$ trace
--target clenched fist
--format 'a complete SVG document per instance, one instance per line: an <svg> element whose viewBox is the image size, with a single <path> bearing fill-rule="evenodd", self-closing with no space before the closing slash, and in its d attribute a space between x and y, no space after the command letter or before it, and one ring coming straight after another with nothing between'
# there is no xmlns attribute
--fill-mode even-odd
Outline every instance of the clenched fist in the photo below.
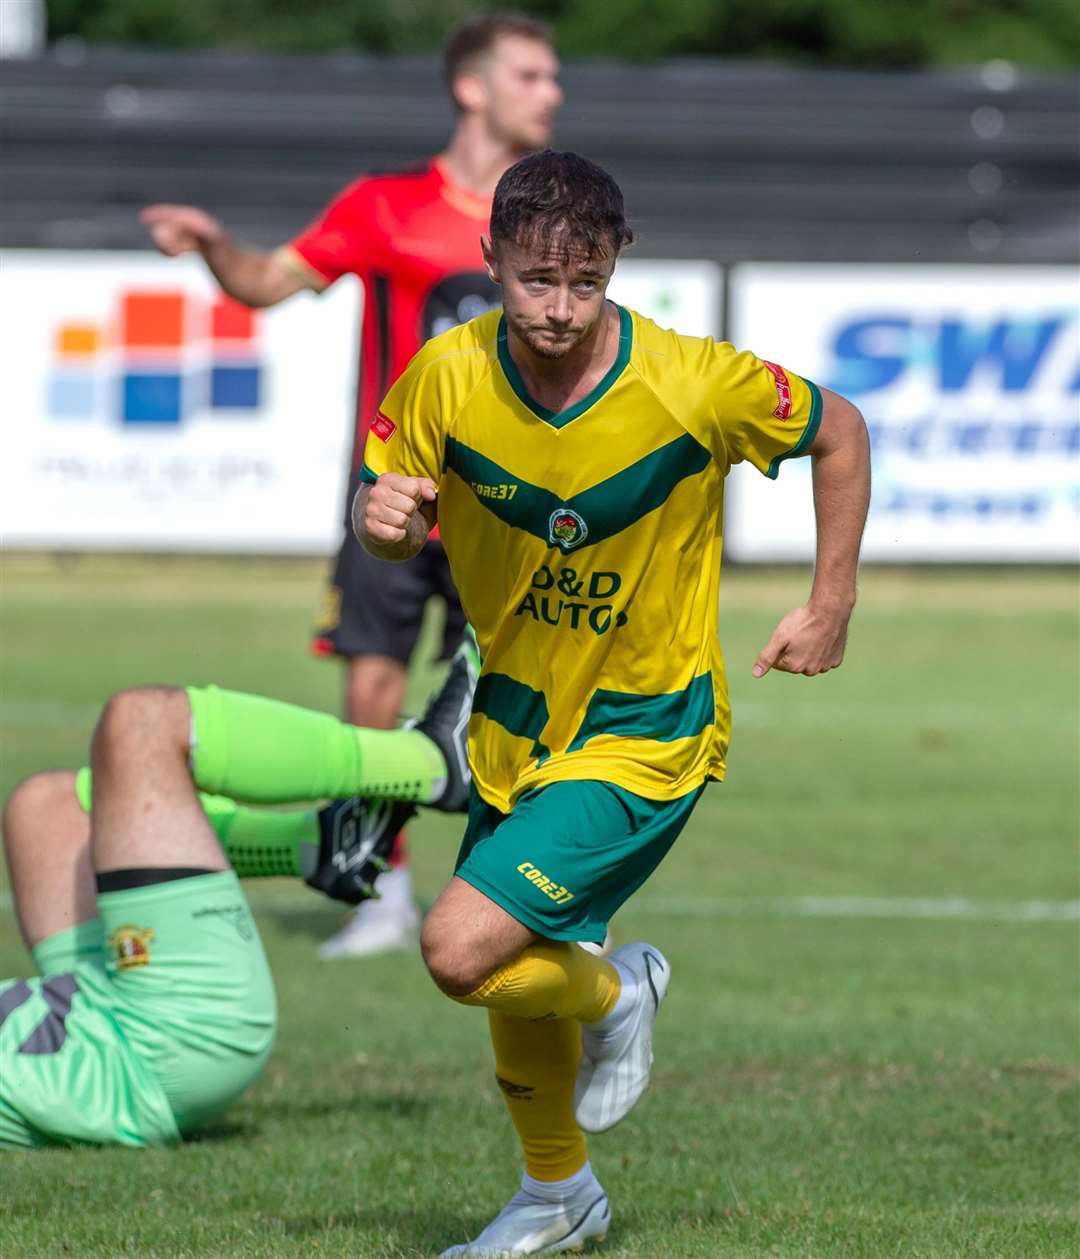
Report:
<svg viewBox="0 0 1080 1259"><path fill-rule="evenodd" d="M223 242L226 238L226 232L221 223L210 215L196 207L168 204L155 204L143 210L140 216L142 222L147 227L156 246L164 255L172 257L188 252L199 251Z"/></svg>
<svg viewBox="0 0 1080 1259"><path fill-rule="evenodd" d="M405 558L419 550L433 522L433 511L424 511L422 505L435 503L438 491L434 482L427 478L385 473L380 476L375 484L362 486L353 504L353 525L358 538L367 549L388 558Z"/></svg>

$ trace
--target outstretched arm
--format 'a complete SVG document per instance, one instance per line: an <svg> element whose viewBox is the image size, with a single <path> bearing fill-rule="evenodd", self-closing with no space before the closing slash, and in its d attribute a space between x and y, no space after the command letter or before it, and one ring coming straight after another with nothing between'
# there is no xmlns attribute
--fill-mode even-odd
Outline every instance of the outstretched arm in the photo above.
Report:
<svg viewBox="0 0 1080 1259"><path fill-rule="evenodd" d="M321 287L314 273L307 277L299 260L293 264L285 251L270 252L243 248L236 243L218 220L196 207L157 203L143 210L140 216L159 251L171 257L190 252L199 253L225 293L235 300L252 307L272 306L303 289Z"/></svg>
<svg viewBox="0 0 1080 1259"><path fill-rule="evenodd" d="M817 546L814 580L808 602L784 616L753 666L753 675L760 678L772 669L811 676L836 668L843 662L848 624L855 602L859 552L870 496L870 455L868 435L861 413L841 395L822 389L823 412L819 431L808 451L812 459Z"/></svg>

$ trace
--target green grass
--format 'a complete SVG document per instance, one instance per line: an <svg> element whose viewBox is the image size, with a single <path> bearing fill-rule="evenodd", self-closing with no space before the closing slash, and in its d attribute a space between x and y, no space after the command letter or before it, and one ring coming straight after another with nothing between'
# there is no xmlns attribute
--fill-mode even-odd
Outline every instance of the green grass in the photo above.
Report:
<svg viewBox="0 0 1080 1259"><path fill-rule="evenodd" d="M615 924L619 938L650 937L673 959L674 983L657 1035L657 1071L650 1095L620 1128L593 1141L592 1159L614 1205L611 1259L827 1259L1075 1256L1079 1247L1077 923L786 916L775 897L970 898L982 904L1077 897L1077 628L1075 575L1051 572L867 572L845 668L822 679L749 678L749 666L778 616L801 597L803 575L735 572L727 576L722 621L737 721L728 782L710 789L670 859ZM477 1231L514 1189L520 1166L492 1076L483 1017L438 997L415 956L320 965L313 948L341 919L337 908L289 883L249 885L278 984L282 1017L278 1049L264 1077L212 1135L176 1151L62 1151L0 1156L0 1253L7 1259L78 1257L422 1256ZM97 706L110 691L138 682L214 681L335 709L338 671L303 650L322 567L298 562L101 560L7 560L0 595L3 790L35 767L81 763ZM414 829L415 872L422 897L433 898L447 875L460 829L455 820L427 816ZM27 970L10 913L0 911L0 974ZM414 705L433 678L418 670ZM733 899L743 913L719 913Z"/></svg>

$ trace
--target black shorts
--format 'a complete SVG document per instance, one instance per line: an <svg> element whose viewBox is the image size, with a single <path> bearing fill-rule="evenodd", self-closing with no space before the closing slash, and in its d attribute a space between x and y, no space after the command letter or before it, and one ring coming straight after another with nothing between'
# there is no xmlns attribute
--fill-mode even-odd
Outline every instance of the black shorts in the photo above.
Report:
<svg viewBox="0 0 1080 1259"><path fill-rule="evenodd" d="M408 665L417 642L426 605L432 595L441 598L447 606L440 659L448 659L460 644L466 620L452 578L442 542L429 541L417 556L404 562L388 562L368 555L348 528L335 565L332 581L326 592L311 644L315 653L349 658L368 655L386 656Z"/></svg>

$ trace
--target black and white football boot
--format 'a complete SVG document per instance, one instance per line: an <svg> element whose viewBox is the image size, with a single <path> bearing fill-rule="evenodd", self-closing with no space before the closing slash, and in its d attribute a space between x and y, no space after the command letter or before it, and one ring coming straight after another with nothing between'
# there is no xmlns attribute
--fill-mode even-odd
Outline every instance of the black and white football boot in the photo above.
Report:
<svg viewBox="0 0 1080 1259"><path fill-rule="evenodd" d="M480 668L480 656L472 630L467 627L461 644L453 656L446 681L414 728L427 736L441 751L447 767L446 786L438 798L430 802L430 807L447 812L467 812L471 781L467 742L469 721Z"/></svg>
<svg viewBox="0 0 1080 1259"><path fill-rule="evenodd" d="M416 811L413 804L354 796L334 801L318 811L320 838L317 865L304 879L308 885L332 898L353 905L379 896L375 884L379 875L389 869L388 857L398 833Z"/></svg>

